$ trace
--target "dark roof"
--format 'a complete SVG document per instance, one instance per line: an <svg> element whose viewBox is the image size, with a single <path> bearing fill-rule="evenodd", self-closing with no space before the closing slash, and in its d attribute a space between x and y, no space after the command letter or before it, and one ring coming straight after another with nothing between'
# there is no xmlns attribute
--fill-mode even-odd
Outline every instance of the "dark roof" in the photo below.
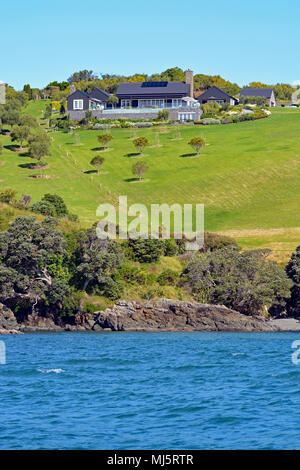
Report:
<svg viewBox="0 0 300 470"><path fill-rule="evenodd" d="M73 93L68 96L68 100L70 97L73 97L73 95L78 94L82 94L86 97L89 97L89 95L85 92L81 90L75 90Z"/></svg>
<svg viewBox="0 0 300 470"><path fill-rule="evenodd" d="M91 91L90 96L93 100L94 99L101 101L106 101L109 99L110 95L110 94L103 90L98 88L95 88Z"/></svg>
<svg viewBox="0 0 300 470"><path fill-rule="evenodd" d="M129 83L121 83L118 88L116 95L119 97L126 96L140 96L145 97L155 95L159 95L163 96L170 95L174 95L189 96L190 90L190 85L183 82L151 82Z"/></svg>
<svg viewBox="0 0 300 470"><path fill-rule="evenodd" d="M216 86L212 86L209 88L202 94L197 98L200 102L204 100L213 99L220 100L225 98L225 97L234 99L235 100L237 99L233 97L218 87Z"/></svg>
<svg viewBox="0 0 300 470"><path fill-rule="evenodd" d="M240 93L240 96L255 96L260 97L271 98L272 92L273 92L273 88L252 88L246 87L242 89Z"/></svg>

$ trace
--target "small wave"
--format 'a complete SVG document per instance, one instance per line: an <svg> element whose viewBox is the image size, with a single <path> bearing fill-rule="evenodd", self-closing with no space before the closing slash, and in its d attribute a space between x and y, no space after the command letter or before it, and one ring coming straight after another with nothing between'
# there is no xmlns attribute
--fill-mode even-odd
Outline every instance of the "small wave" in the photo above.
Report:
<svg viewBox="0 0 300 470"><path fill-rule="evenodd" d="M54 373L58 374L60 373L67 372L63 369L59 368L55 369L38 369L38 372L45 373Z"/></svg>

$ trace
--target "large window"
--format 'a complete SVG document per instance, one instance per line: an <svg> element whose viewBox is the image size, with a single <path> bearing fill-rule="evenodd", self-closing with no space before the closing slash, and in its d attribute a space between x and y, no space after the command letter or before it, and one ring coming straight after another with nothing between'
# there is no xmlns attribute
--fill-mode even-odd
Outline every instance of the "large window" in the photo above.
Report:
<svg viewBox="0 0 300 470"><path fill-rule="evenodd" d="M163 108L164 106L165 101L162 99L140 99L142 100L138 100L138 107L141 108L145 108L156 107Z"/></svg>
<svg viewBox="0 0 300 470"><path fill-rule="evenodd" d="M73 100L73 109L76 110L82 110L83 108L83 101L82 99L80 100Z"/></svg>
<svg viewBox="0 0 300 470"><path fill-rule="evenodd" d="M129 99L122 99L121 102L121 107L123 108L127 108L131 107L131 100Z"/></svg>

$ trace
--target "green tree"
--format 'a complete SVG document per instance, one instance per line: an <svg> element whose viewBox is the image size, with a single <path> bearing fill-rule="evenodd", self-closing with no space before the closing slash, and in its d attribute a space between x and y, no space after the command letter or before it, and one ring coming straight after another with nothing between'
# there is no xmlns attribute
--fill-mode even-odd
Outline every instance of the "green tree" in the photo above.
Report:
<svg viewBox="0 0 300 470"><path fill-rule="evenodd" d="M68 214L68 210L66 205L62 197L56 194L51 194L47 193L42 197L42 201L46 201L51 204L54 208L55 212L55 216L59 217L63 217L67 215Z"/></svg>
<svg viewBox="0 0 300 470"><path fill-rule="evenodd" d="M112 105L113 109L115 105L118 104L119 100L117 96L115 94L111 94L107 102L108 104Z"/></svg>
<svg viewBox="0 0 300 470"><path fill-rule="evenodd" d="M11 138L12 142L16 142L15 141L20 143L20 148L22 148L24 142L28 140L30 133L30 128L26 126L19 126L17 125L13 127L11 134Z"/></svg>
<svg viewBox="0 0 300 470"><path fill-rule="evenodd" d="M169 117L170 114L168 109L162 109L164 110L160 110L158 113L157 119L160 121L166 121L170 118Z"/></svg>
<svg viewBox="0 0 300 470"><path fill-rule="evenodd" d="M8 188L0 192L0 202L10 204L15 202L16 198L17 191L13 189L9 188Z"/></svg>
<svg viewBox="0 0 300 470"><path fill-rule="evenodd" d="M266 259L271 250L256 250L241 252L235 247L229 246L218 250L201 254L196 254L192 259L183 273L183 275L197 300L206 303L221 304L245 314L254 315L265 313L273 304L280 305L282 309L285 304L285 299L289 297L291 283L286 274L276 262Z"/></svg>
<svg viewBox="0 0 300 470"><path fill-rule="evenodd" d="M147 239L140 238L136 239L129 239L127 243L128 248L131 256L134 260L144 263L148 263L155 262L159 260L160 256L162 256L164 252L164 240L151 238Z"/></svg>
<svg viewBox="0 0 300 470"><path fill-rule="evenodd" d="M99 176L101 166L103 165L105 160L104 157L100 156L101 155L96 155L90 162L91 165L97 167L97 170Z"/></svg>
<svg viewBox="0 0 300 470"><path fill-rule="evenodd" d="M21 126L25 126L31 128L36 128L38 127L38 123L37 119L33 116L29 114L21 114L19 118L18 125Z"/></svg>
<svg viewBox="0 0 300 470"><path fill-rule="evenodd" d="M47 218L41 223L37 222L33 216L27 217L20 216L16 218L6 231L0 233L0 301L16 307L21 306L25 309L30 309L29 313L33 313L37 307L49 305L53 314L53 308L61 302L68 293L68 271L62 264L63 257L66 256L66 244L62 233L55 229L55 219Z"/></svg>
<svg viewBox="0 0 300 470"><path fill-rule="evenodd" d="M51 117L52 113L52 109L50 105L48 104L46 107L44 114L45 119L49 119Z"/></svg>
<svg viewBox="0 0 300 470"><path fill-rule="evenodd" d="M49 136L44 131L40 131L30 136L28 140L29 142L29 154L39 162L44 157L48 156L50 153L50 149L51 141Z"/></svg>
<svg viewBox="0 0 300 470"><path fill-rule="evenodd" d="M209 116L213 116L217 113L218 113L220 109L220 105L216 102L210 102L202 105L204 114Z"/></svg>
<svg viewBox="0 0 300 470"><path fill-rule="evenodd" d="M139 152L139 154L143 154L142 153L145 147L149 145L148 139L145 137L139 137L135 139L134 138L133 143L134 145Z"/></svg>
<svg viewBox="0 0 300 470"><path fill-rule="evenodd" d="M206 143L205 139L202 137L193 137L189 142L189 146L190 144L195 151L198 156L200 149L204 147Z"/></svg>
<svg viewBox="0 0 300 470"><path fill-rule="evenodd" d="M124 256L121 250L120 244L114 241L108 240L102 240L98 238L95 227L94 227L86 231L80 232L78 236L78 246L76 254L76 258L77 270L79 274L79 281L82 288L85 292L90 287L98 287L98 289L103 290L105 286L112 278L112 276L118 267L120 267L124 260Z"/></svg>
<svg viewBox="0 0 300 470"><path fill-rule="evenodd" d="M132 172L133 174L138 176L139 177L139 181L141 181L142 177L148 170L149 169L146 163L144 162L136 162L132 167Z"/></svg>
<svg viewBox="0 0 300 470"><path fill-rule="evenodd" d="M109 143L113 138L113 136L112 135L108 133L103 133L105 134L100 134L98 137L98 142L103 146L104 150L106 149Z"/></svg>
<svg viewBox="0 0 300 470"><path fill-rule="evenodd" d="M289 314L296 317L300 317L300 246L298 246L292 256L285 269L287 274L289 278L292 282L291 293L291 297L288 303L288 310Z"/></svg>

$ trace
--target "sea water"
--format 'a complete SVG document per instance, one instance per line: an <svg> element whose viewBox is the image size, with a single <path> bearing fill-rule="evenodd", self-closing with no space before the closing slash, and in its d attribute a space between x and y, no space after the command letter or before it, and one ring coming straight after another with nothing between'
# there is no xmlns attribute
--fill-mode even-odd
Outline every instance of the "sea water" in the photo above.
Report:
<svg viewBox="0 0 300 470"><path fill-rule="evenodd" d="M0 363L0 449L300 449L300 366L292 362L292 342L300 339L300 333L112 333L99 333L36 333L20 335L1 336L6 352L6 364Z"/></svg>

